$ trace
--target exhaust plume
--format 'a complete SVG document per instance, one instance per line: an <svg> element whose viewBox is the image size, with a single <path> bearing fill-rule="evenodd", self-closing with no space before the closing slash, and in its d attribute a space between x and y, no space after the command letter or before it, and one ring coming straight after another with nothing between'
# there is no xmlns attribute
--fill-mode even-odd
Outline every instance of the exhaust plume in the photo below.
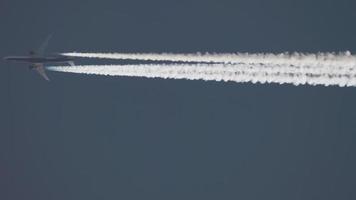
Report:
<svg viewBox="0 0 356 200"><path fill-rule="evenodd" d="M347 51L343 53L321 53L315 54L295 53L269 54L271 53L251 54L246 53L224 54L207 53L183 54L161 53L75 53L77 52L69 53L64 53L61 55L76 57L112 59L126 59L131 60L154 61L188 62L203 63L213 63L236 64L252 64L275 65L291 65L303 67L307 66L312 67L338 71L339 70L344 70L348 71L356 66L356 56Z"/></svg>
<svg viewBox="0 0 356 200"><path fill-rule="evenodd" d="M355 62L352 66L349 60L351 60L350 56L344 54L345 60L338 56L334 61L328 57L327 62L334 65L338 61L344 63L348 63L347 67L340 64L336 65L338 67L331 67L315 57L307 60L320 63L316 65L306 62L299 65L289 63L293 62L284 58L279 58L275 60L271 58L258 58L260 62L241 63L229 64L221 64L217 63L211 64L207 63L189 64L184 63L180 64L150 64L128 65L93 65L71 66L57 66L47 67L47 69L52 71L102 75L115 76L144 77L151 78L162 78L196 80L230 81L239 82L266 83L276 83L283 84L285 83L297 85L304 84L330 86L328 85L347 86L356 86L356 69ZM283 62L276 63L282 60ZM254 62L255 60L250 58Z"/></svg>

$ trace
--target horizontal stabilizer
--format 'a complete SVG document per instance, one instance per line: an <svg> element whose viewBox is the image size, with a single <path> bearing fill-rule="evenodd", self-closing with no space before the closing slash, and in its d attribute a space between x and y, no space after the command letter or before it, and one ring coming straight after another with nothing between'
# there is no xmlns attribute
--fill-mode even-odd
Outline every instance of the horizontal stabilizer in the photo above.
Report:
<svg viewBox="0 0 356 200"><path fill-rule="evenodd" d="M70 66L75 66L74 62L72 61L68 61L68 64L72 65Z"/></svg>

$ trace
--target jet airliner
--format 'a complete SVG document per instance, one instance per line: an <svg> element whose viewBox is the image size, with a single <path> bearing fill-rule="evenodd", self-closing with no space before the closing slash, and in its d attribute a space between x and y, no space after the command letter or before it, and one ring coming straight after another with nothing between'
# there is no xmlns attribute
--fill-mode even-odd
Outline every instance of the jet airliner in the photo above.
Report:
<svg viewBox="0 0 356 200"><path fill-rule="evenodd" d="M49 79L45 72L44 64L49 63L67 63L73 66L74 66L74 62L72 58L67 56L57 55L48 55L48 56L44 54L45 48L46 48L51 37L49 35L37 51L30 51L29 56L12 56L4 57L4 60L26 63L30 64L29 69L34 70L36 70L45 80L49 81Z"/></svg>

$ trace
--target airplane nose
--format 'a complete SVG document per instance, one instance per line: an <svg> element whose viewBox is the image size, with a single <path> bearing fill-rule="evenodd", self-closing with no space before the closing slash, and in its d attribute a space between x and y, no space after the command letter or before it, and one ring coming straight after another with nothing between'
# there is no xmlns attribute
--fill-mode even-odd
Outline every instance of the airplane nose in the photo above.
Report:
<svg viewBox="0 0 356 200"><path fill-rule="evenodd" d="M2 58L4 59L3 60L9 61L12 60L11 57L7 56Z"/></svg>

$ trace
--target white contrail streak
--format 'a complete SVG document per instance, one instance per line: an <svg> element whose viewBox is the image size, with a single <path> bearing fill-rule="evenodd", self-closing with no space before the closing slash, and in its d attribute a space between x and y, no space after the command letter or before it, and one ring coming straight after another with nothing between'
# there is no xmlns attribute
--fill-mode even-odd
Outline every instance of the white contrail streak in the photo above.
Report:
<svg viewBox="0 0 356 200"><path fill-rule="evenodd" d="M117 76L143 77L152 78L169 78L173 79L204 80L244 82L261 83L277 83L282 84L287 83L297 85L301 84L320 85L356 86L356 79L355 66L343 69L342 73L335 73L335 70L331 70L322 66L316 68L305 65L299 66L284 64L269 64L267 65L259 63L245 64L210 64L206 63L192 64L186 64L151 64L129 65L93 65L71 66L59 66L47 67L48 70L63 72Z"/></svg>
<svg viewBox="0 0 356 200"><path fill-rule="evenodd" d="M354 69L356 62L356 56L347 51L343 53L322 53L314 54L296 53L288 54L290 53L274 54L267 53L265 54L250 54L246 53L226 54L211 54L207 53L203 54L200 53L190 54L155 53L79 53L75 52L71 53L63 53L62 55L77 57L95 58L114 59L128 59L132 60L155 61L189 62L208 63L242 64L285 65L291 65L303 67L305 66L330 70L340 71Z"/></svg>

